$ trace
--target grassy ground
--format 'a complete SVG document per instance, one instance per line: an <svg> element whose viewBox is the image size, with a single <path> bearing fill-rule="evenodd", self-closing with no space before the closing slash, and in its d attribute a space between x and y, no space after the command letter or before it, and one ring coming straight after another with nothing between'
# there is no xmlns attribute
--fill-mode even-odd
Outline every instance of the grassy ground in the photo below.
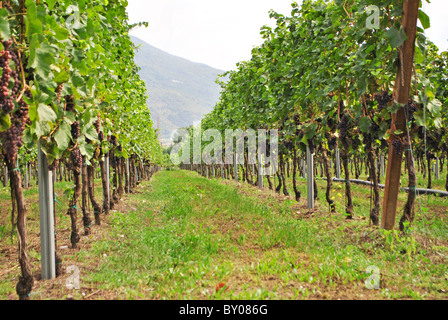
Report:
<svg viewBox="0 0 448 320"><path fill-rule="evenodd" d="M36 281L32 299L216 299L448 299L448 228L447 199L435 197L420 197L417 206L417 218L410 235L402 236L395 232L385 232L370 226L368 220L370 188L354 186L355 220L348 221L343 218L344 189L342 184L334 184L339 213L331 215L324 200L325 181L318 181L320 198L313 212L307 211L305 199L300 202L243 184L215 179L208 180L192 172L178 171L164 171L141 185L134 194L124 197L116 211L105 217L102 227L93 227L93 235L81 237L81 250L62 249L63 267L75 266L79 271L80 289L69 290L66 282L74 277L67 273L52 281ZM1 211L0 236L0 299L16 299L14 287L19 274L15 244L10 244L7 203L9 196L3 190L0 194ZM26 196L29 204L30 255L37 278L40 271L38 231L37 192L31 188ZM69 218L61 213L58 217L58 247L69 246ZM380 289L366 289L366 280L373 275L365 273L369 266L375 266L380 272ZM305 183L301 179L299 186L306 199ZM406 195L402 193L399 200L402 208ZM61 191L70 186L62 184L57 186ZM61 197L60 202L64 205L65 199Z"/></svg>

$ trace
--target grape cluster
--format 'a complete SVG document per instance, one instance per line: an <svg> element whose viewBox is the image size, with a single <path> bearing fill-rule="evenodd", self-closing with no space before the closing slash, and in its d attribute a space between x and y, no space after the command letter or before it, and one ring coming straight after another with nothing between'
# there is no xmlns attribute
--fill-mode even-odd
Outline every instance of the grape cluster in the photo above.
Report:
<svg viewBox="0 0 448 320"><path fill-rule="evenodd" d="M369 128L370 130L371 135L375 137L378 137L379 135L380 126L377 123L373 122L372 122Z"/></svg>
<svg viewBox="0 0 448 320"><path fill-rule="evenodd" d="M98 137L101 143L104 139L104 132L100 131L101 129L101 118L99 114L98 113L97 120L94 125L98 134Z"/></svg>
<svg viewBox="0 0 448 320"><path fill-rule="evenodd" d="M363 136L363 143L366 147L368 150L372 144L373 140L373 138L371 134L369 133L365 133Z"/></svg>
<svg viewBox="0 0 448 320"><path fill-rule="evenodd" d="M294 115L293 119L296 126L297 124L297 126L300 125L300 119L298 115Z"/></svg>
<svg viewBox="0 0 448 320"><path fill-rule="evenodd" d="M61 84L57 87L56 91L55 91L57 96L56 101L59 103L61 100L63 87L64 85L63 83Z"/></svg>
<svg viewBox="0 0 448 320"><path fill-rule="evenodd" d="M425 136L425 128L426 127L423 126L419 127L417 132L419 139L424 140Z"/></svg>
<svg viewBox="0 0 448 320"><path fill-rule="evenodd" d="M336 122L334 119L335 118L329 117L327 119L327 126L332 130L334 129L337 123Z"/></svg>
<svg viewBox="0 0 448 320"><path fill-rule="evenodd" d="M430 132L430 133L427 137L427 143L429 148L433 150L434 150L438 149L439 143L442 139L442 137L438 134L434 132Z"/></svg>
<svg viewBox="0 0 448 320"><path fill-rule="evenodd" d="M345 140L347 137L347 133L350 128L349 127L350 123L349 118L347 115L344 115L341 120L337 127L339 131L341 140Z"/></svg>
<svg viewBox="0 0 448 320"><path fill-rule="evenodd" d="M388 141L384 139L382 139L380 140L381 144L380 149L385 150L387 149L389 145L388 146Z"/></svg>
<svg viewBox="0 0 448 320"><path fill-rule="evenodd" d="M288 150L292 151L294 146L292 142L290 141L285 141L284 144L285 148Z"/></svg>
<svg viewBox="0 0 448 320"><path fill-rule="evenodd" d="M25 101L22 98L19 102L19 106L18 110L14 113L13 118L13 122L15 126L20 128L22 132L25 130L26 124L29 119L29 108Z"/></svg>
<svg viewBox="0 0 448 320"><path fill-rule="evenodd" d="M439 145L440 141L442 141L442 137L437 134L433 132L430 132L427 136L427 153L426 155L428 159L436 159L436 156L434 152L432 151L437 150L440 148Z"/></svg>
<svg viewBox="0 0 448 320"><path fill-rule="evenodd" d="M9 49L12 44L11 40L7 41L2 41L3 47L4 45L4 50L0 51L0 66L3 71L2 77L0 81L0 98L1 108L3 112L8 114L13 111L15 107L14 102L14 98L17 93L20 89L21 84L19 78L19 73L15 69L11 69L11 59L17 67L20 64L16 54L11 50ZM10 83L13 79L13 86L10 92Z"/></svg>
<svg viewBox="0 0 448 320"><path fill-rule="evenodd" d="M352 141L352 146L354 150L358 149L361 144L361 140L360 140L358 135L354 135L356 136L353 136Z"/></svg>
<svg viewBox="0 0 448 320"><path fill-rule="evenodd" d="M94 125L95 128L98 134L100 131L101 120L100 115L97 116L97 120L94 124Z"/></svg>
<svg viewBox="0 0 448 320"><path fill-rule="evenodd" d="M327 140L328 148L331 152L332 151L337 148L337 138L330 133L328 132L326 132L325 135L326 140Z"/></svg>
<svg viewBox="0 0 448 320"><path fill-rule="evenodd" d="M0 132L0 137L3 143L3 147L10 161L13 161L17 155L19 147L23 144L23 141L21 137L21 133L20 128L11 125L10 129L7 130L1 133Z"/></svg>
<svg viewBox="0 0 448 320"><path fill-rule="evenodd" d="M21 83L19 79L19 74L16 69L20 64L17 55L11 48L12 40L2 41L4 50L0 51L0 65L3 71L0 81L0 110L5 114L10 115L11 125L9 129L0 133L0 138L8 158L11 161L15 160L19 149L23 144L22 134L25 129L26 124L29 118L28 106L22 98L19 102L15 102L15 98L19 91L20 91ZM11 70L11 60L15 63L15 68ZM13 83L12 88L10 89L11 79Z"/></svg>
<svg viewBox="0 0 448 320"><path fill-rule="evenodd" d="M426 155L427 159L431 160L435 160L437 158L435 154L431 151L428 150L426 153Z"/></svg>
<svg viewBox="0 0 448 320"><path fill-rule="evenodd" d="M48 166L49 171L52 171L56 169L56 168L59 164L59 160L57 159L55 160L54 160L52 164Z"/></svg>
<svg viewBox="0 0 448 320"><path fill-rule="evenodd" d="M117 161L116 157L112 154L110 156L110 165L115 168L117 165Z"/></svg>
<svg viewBox="0 0 448 320"><path fill-rule="evenodd" d="M80 136L80 128L78 120L71 125L71 133L74 140L77 140Z"/></svg>
<svg viewBox="0 0 448 320"><path fill-rule="evenodd" d="M302 130L296 129L296 135L298 139L298 140L302 140L304 136L304 131Z"/></svg>
<svg viewBox="0 0 448 320"><path fill-rule="evenodd" d="M402 153L403 146L402 142L398 139L396 139L392 141L392 145L394 149L395 154L397 155L401 155Z"/></svg>
<svg viewBox="0 0 448 320"><path fill-rule="evenodd" d="M373 122L372 122L369 127L369 132L365 134L364 135L363 142L369 149L376 137L379 137L379 133L380 127L377 123Z"/></svg>
<svg viewBox="0 0 448 320"><path fill-rule="evenodd" d="M114 146L118 146L118 141L115 135L112 135L110 139L110 143Z"/></svg>
<svg viewBox="0 0 448 320"><path fill-rule="evenodd" d="M314 141L310 139L308 139L308 143L309 149L311 154L314 154L315 152L315 148L316 150L315 146Z"/></svg>
<svg viewBox="0 0 448 320"><path fill-rule="evenodd" d="M443 153L444 153L448 152L448 145L445 143L443 143L441 147L442 154Z"/></svg>
<svg viewBox="0 0 448 320"><path fill-rule="evenodd" d="M74 112L75 110L75 104L74 97L72 94L71 96L67 96L65 97L66 105L66 111L69 111Z"/></svg>
<svg viewBox="0 0 448 320"><path fill-rule="evenodd" d="M410 100L406 106L405 108L406 114L408 121L413 121L414 119L414 115L417 110L417 104L412 100Z"/></svg>
<svg viewBox="0 0 448 320"><path fill-rule="evenodd" d="M386 109L388 104L392 101L393 97L389 92L385 91L381 92L383 93L378 93L374 95L374 99L377 101L378 105L378 112L380 112L384 109Z"/></svg>
<svg viewBox="0 0 448 320"><path fill-rule="evenodd" d="M330 139L328 139L328 146L330 151L332 151L336 149L338 145L337 144L337 138L335 137L330 137Z"/></svg>
<svg viewBox="0 0 448 320"><path fill-rule="evenodd" d="M79 148L75 148L72 152L70 156L71 166L72 170L76 170L79 172L82 166L82 156L80 151Z"/></svg>

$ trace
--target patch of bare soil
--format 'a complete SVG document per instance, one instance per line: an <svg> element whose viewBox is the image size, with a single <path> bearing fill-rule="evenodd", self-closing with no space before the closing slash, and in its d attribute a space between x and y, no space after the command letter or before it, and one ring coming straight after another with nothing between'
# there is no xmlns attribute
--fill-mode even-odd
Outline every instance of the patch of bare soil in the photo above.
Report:
<svg viewBox="0 0 448 320"><path fill-rule="evenodd" d="M111 226L109 216L101 215L102 222L101 226L92 225L90 235L85 235L81 220L78 216L79 227L81 238L78 249L71 249L70 237L71 231L69 227L59 227L56 221L56 236L57 246L56 250L62 258L62 274L55 279L51 280L42 281L40 260L37 255L40 251L40 234L35 227L29 227L28 238L28 247L30 260L34 277L34 285L30 300L61 300L66 299L70 300L75 299L90 300L97 299L108 300L119 299L118 293L98 288L98 284L90 284L82 281L82 275L95 272L101 264L101 259L105 258L106 252L101 256L94 257L88 254L82 254L89 252L94 244L99 241L105 239L109 239ZM17 300L18 298L15 292L15 286L18 280L20 273L20 268L18 262L18 249L16 244L9 241L2 241L0 253L0 263L2 266L0 273L0 281L6 281L11 283L11 293L5 298L8 300ZM125 197L115 205L114 211L124 212L128 212L136 207ZM80 288L75 290L69 288L77 282L73 282L79 270ZM118 238L114 241L120 241Z"/></svg>

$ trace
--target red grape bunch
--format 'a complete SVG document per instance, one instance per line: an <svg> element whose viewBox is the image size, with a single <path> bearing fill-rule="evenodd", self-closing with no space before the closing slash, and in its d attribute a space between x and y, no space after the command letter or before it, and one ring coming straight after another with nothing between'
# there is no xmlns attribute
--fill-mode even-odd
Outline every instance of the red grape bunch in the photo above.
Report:
<svg viewBox="0 0 448 320"><path fill-rule="evenodd" d="M0 66L3 72L2 76L0 80L0 98L1 108L3 112L8 114L14 110L15 106L14 102L14 98L20 88L21 83L20 82L18 73L15 69L11 69L11 60L14 62L16 67L20 64L19 63L17 56L10 48L12 44L11 39L7 41L3 41L4 50L0 51ZM12 89L10 89L10 85L12 79L13 83Z"/></svg>
<svg viewBox="0 0 448 320"><path fill-rule="evenodd" d="M66 111L74 112L75 110L75 103L73 94L72 96L70 96L69 95L65 97L66 105Z"/></svg>
<svg viewBox="0 0 448 320"><path fill-rule="evenodd" d="M110 143L114 146L118 146L118 141L116 136L114 135L112 135L110 141Z"/></svg>
<svg viewBox="0 0 448 320"><path fill-rule="evenodd" d="M59 164L59 160L57 159L55 160L54 160L52 164L48 166L49 171L54 171L57 167Z"/></svg>
<svg viewBox="0 0 448 320"><path fill-rule="evenodd" d="M401 154L403 150L403 146L402 141L398 139L394 139L392 142L393 149L396 155L401 155Z"/></svg>
<svg viewBox="0 0 448 320"><path fill-rule="evenodd" d="M71 126L71 132L73 140L77 141L76 140L80 137L80 126L78 121L75 121Z"/></svg>
<svg viewBox="0 0 448 320"><path fill-rule="evenodd" d="M16 70L19 66L19 61L15 52L11 49L12 41L8 40L9 41L2 41L4 50L0 51L0 66L3 72L0 82L0 107L2 112L10 116L11 122L10 128L0 134L4 149L10 161L15 160L19 149L23 144L23 140L22 135L29 117L28 106L21 98L16 104L15 99L21 87L21 83L19 79L19 72ZM11 69L11 60L15 66Z"/></svg>
<svg viewBox="0 0 448 320"><path fill-rule="evenodd" d="M392 101L393 97L389 92L385 91L381 92L383 93L378 93L374 95L374 99L377 101L378 105L378 112L380 112L384 109L386 109L388 104Z"/></svg>
<svg viewBox="0 0 448 320"><path fill-rule="evenodd" d="M81 153L78 147L71 152L70 159L71 169L73 170L77 170L75 171L80 172L82 167L82 162L83 162Z"/></svg>
<svg viewBox="0 0 448 320"><path fill-rule="evenodd" d="M339 124L338 125L339 135L341 140L345 140L347 137L348 130L350 129L350 121L348 116L344 114Z"/></svg>
<svg viewBox="0 0 448 320"><path fill-rule="evenodd" d="M61 84L57 87L55 92L57 96L56 101L59 103L61 101L63 86L64 88L64 84L63 83Z"/></svg>
<svg viewBox="0 0 448 320"><path fill-rule="evenodd" d="M409 100L409 101L405 108L406 116L408 121L413 121L415 120L414 115L418 108L417 104L413 100Z"/></svg>
<svg viewBox="0 0 448 320"><path fill-rule="evenodd" d="M105 138L104 133L105 132L101 131L101 118L99 114L98 113L97 120L94 125L98 134L98 136L101 143L104 139Z"/></svg>
<svg viewBox="0 0 448 320"><path fill-rule="evenodd" d="M100 131L101 119L99 113L97 116L97 120L94 124L94 126L98 134Z"/></svg>
<svg viewBox="0 0 448 320"><path fill-rule="evenodd" d="M328 145L329 150L332 151L336 149L338 145L337 137L333 135L328 132L326 133L325 134L325 138L327 139Z"/></svg>
<svg viewBox="0 0 448 320"><path fill-rule="evenodd" d="M316 147L313 140L312 139L308 139L308 144L309 150L311 154L314 154L316 150Z"/></svg>

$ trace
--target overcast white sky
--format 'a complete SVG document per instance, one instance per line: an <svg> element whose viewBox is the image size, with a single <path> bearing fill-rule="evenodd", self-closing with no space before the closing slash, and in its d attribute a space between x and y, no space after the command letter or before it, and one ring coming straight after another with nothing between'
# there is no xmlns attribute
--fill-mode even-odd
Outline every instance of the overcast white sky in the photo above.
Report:
<svg viewBox="0 0 448 320"><path fill-rule="evenodd" d="M224 70L234 69L237 62L250 59L252 48L261 44L260 29L263 25L273 23L268 14L270 9L286 15L290 15L292 0L128 0L129 4L128 9L130 23L146 21L150 24L148 28L140 28L133 30L131 34L158 48L175 55L197 62L203 63L216 68ZM424 10L431 18L431 29L427 30L427 35L441 50L448 50L448 0L431 0L431 4L424 3Z"/></svg>

